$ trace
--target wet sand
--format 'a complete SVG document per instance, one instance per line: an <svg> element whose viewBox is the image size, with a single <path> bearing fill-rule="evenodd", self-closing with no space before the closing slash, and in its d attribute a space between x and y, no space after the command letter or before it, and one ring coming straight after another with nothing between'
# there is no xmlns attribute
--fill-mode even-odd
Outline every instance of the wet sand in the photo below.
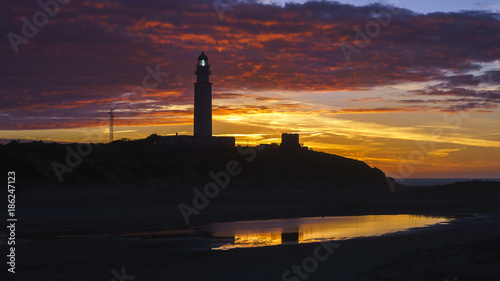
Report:
<svg viewBox="0 0 500 281"><path fill-rule="evenodd" d="M477 214L477 217L460 219L446 225L424 228L402 233L340 241L340 246L324 261L318 262L317 269L308 274L308 280L451 280L496 280L500 272L500 217L498 192L456 195L391 193L389 189L370 192L353 191L348 192L308 190L273 190L234 188L211 200L209 206L193 218L193 223L274 218L371 214ZM282 280L283 273L294 265L301 265L306 258L313 256L318 243L281 245L261 248L237 249L225 251L211 251L206 239L198 238L188 240L121 238L77 238L69 239L31 241L17 245L17 272L14 280L110 280L114 277L111 271L121 272L122 267L135 280ZM19 193L19 233L55 231L83 231L114 229L154 229L184 226L178 207L179 202L189 202L192 196L190 191L123 188L119 190L101 187L79 188L43 190Z"/></svg>

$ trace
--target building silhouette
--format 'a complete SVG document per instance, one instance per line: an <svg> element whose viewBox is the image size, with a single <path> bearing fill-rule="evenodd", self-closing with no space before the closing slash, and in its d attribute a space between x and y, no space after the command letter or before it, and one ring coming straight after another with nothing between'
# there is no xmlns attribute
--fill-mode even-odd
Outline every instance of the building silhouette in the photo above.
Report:
<svg viewBox="0 0 500 281"><path fill-rule="evenodd" d="M183 146L212 147L235 147L235 137L216 137L212 136L212 83L210 83L209 78L211 73L210 66L208 63L208 58L203 51L197 61L195 72L194 72L197 77L196 83L194 83L194 121L193 128L194 136L180 135L160 137L157 141L158 144L173 146Z"/></svg>
<svg viewBox="0 0 500 281"><path fill-rule="evenodd" d="M299 138L299 134L282 133L282 141L280 145L283 148L300 148Z"/></svg>
<svg viewBox="0 0 500 281"><path fill-rule="evenodd" d="M282 140L279 148L293 150L303 149L307 150L308 148L309 147L302 146L299 141L299 134L293 133L282 133Z"/></svg>
<svg viewBox="0 0 500 281"><path fill-rule="evenodd" d="M212 84L209 78L211 74L210 64L208 62L208 57L203 51L198 58L194 73L197 77L194 86L194 113L193 136L185 135L166 136L160 137L156 140L157 144L172 146L199 147L235 147L235 137L218 137L212 136ZM280 148L290 150L309 149L303 146L299 143L299 134L283 133Z"/></svg>

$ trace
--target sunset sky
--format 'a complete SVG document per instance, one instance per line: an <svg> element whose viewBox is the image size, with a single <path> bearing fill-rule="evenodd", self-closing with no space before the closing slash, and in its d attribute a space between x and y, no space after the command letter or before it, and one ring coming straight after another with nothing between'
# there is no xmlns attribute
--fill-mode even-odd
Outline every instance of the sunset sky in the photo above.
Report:
<svg viewBox="0 0 500 281"><path fill-rule="evenodd" d="M299 133L301 142L314 149L361 160L395 178L440 177L500 178L500 1L443 1L417 0L312 2L307 1L189 1L71 1L59 5L59 10L29 38L22 33L25 22L42 21L43 8L34 1L3 1L0 5L0 28L4 37L0 46L0 138L70 142L108 142L108 110L115 107L115 138L143 138L151 134L192 134L193 111L194 71L197 58L203 50L211 63L213 90L213 129L215 136L233 135L238 144L279 143L282 132ZM150 73L157 71L163 73L156 80ZM345 55L346 48L354 53Z"/></svg>

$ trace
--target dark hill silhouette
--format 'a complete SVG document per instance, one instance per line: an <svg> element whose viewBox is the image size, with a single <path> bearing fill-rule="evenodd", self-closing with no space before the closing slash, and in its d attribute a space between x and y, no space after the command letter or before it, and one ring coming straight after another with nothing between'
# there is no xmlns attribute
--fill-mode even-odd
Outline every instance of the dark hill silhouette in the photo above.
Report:
<svg viewBox="0 0 500 281"><path fill-rule="evenodd" d="M282 149L277 146L267 146L261 151L252 147L232 148L204 148L172 147L154 144L157 136L153 135L145 139L134 141L116 141L110 144L93 145L90 155L82 157L81 163L74 168L72 172L67 172L62 175L64 184L80 184L99 183L115 185L130 184L141 186L164 184L168 186L193 185L204 184L211 180L208 173L225 170L228 161L235 160L242 169L242 173L231 178L231 185L250 185L260 188L271 188L275 186L337 188L372 184L386 185L384 173L378 169L369 167L366 163L360 161L325 153L302 149L292 150ZM59 183L52 165L55 161L69 167L66 162L69 147L74 151L78 151L77 144L43 143L44 142L19 143L13 141L5 145L0 145L0 156L2 160L2 171L15 167L18 178L26 184L39 186L44 184ZM250 151L256 152L255 157L249 162Z"/></svg>

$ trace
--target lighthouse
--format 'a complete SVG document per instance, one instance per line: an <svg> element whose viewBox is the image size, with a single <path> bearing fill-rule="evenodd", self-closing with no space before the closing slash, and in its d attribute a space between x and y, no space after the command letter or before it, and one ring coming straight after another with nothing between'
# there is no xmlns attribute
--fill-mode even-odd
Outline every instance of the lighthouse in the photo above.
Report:
<svg viewBox="0 0 500 281"><path fill-rule="evenodd" d="M196 65L195 75L197 76L197 80L194 84L194 138L208 138L212 137L212 83L209 82L209 76L211 73L210 66L208 63L208 58L203 51L202 54L198 57L198 61Z"/></svg>
<svg viewBox="0 0 500 281"><path fill-rule="evenodd" d="M218 147L235 147L235 137L229 136L212 136L212 83L210 83L209 78L211 73L210 66L208 63L208 58L203 51L197 61L195 72L194 72L197 77L196 81L194 84L194 123L193 127L194 135L181 135L163 136L157 139L157 144L169 146L182 147L187 147L191 148L195 147L199 148Z"/></svg>

